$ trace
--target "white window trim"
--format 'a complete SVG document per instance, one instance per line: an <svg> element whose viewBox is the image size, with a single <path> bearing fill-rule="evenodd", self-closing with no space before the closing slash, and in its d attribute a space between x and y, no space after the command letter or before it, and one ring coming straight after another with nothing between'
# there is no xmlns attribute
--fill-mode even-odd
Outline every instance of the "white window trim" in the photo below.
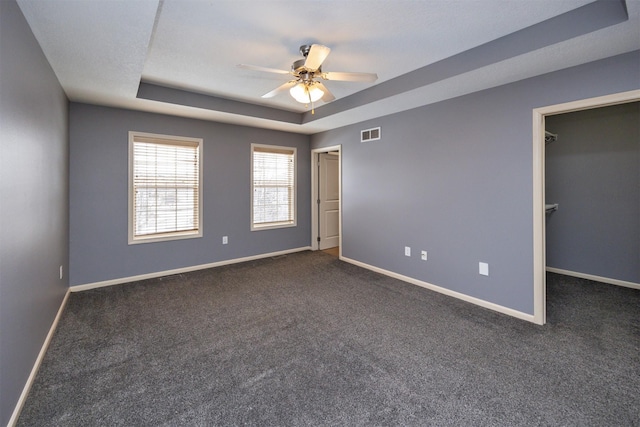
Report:
<svg viewBox="0 0 640 427"><path fill-rule="evenodd" d="M202 197L203 189L203 139L188 137L149 133L133 131L129 131L128 164L128 245L146 243L168 241L203 237L203 218L202 214L203 208L203 201ZM198 148L199 163L198 174L198 229L193 231L162 233L155 234L147 236L134 236L134 192L133 185L134 181L133 170L133 159L134 139L137 137L144 137L170 141L196 143Z"/></svg>
<svg viewBox="0 0 640 427"><path fill-rule="evenodd" d="M274 229L296 227L297 225L297 215L298 211L297 204L297 194L298 189L297 184L297 151L296 147L259 144L252 143L250 156L251 158L251 164L250 169L251 173L250 180L250 191L251 195L250 206L250 225L251 231L255 231L270 230ZM283 151L281 150L293 151L294 164L293 177L293 209L294 211L292 223L274 224L263 225L255 224L253 220L254 214L253 210L254 202L254 150L257 147L271 149L275 151Z"/></svg>

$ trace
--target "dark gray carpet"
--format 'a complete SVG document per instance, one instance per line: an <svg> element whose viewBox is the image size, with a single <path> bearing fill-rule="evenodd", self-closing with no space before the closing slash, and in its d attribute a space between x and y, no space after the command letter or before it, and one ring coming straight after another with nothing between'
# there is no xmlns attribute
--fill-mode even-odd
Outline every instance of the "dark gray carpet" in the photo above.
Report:
<svg viewBox="0 0 640 427"><path fill-rule="evenodd" d="M72 294L18 423L22 426L151 426L260 425L294 426L365 425L500 426L537 425L590 426L640 426L640 291L548 274L548 324L542 327L524 322L347 264L321 252L305 252L286 256Z"/></svg>

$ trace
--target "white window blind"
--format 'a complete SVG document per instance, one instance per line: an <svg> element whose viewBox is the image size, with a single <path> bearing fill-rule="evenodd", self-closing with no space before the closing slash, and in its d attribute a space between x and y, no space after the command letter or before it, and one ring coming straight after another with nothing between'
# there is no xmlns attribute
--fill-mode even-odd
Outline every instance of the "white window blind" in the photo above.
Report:
<svg viewBox="0 0 640 427"><path fill-rule="evenodd" d="M166 240L175 238L196 237L201 236L200 199L200 156L201 140L197 139L146 134L133 133L130 137L131 196L130 241Z"/></svg>
<svg viewBox="0 0 640 427"><path fill-rule="evenodd" d="M252 229L257 229L290 226L294 226L296 222L295 210L295 148L268 146L253 144L252 149Z"/></svg>

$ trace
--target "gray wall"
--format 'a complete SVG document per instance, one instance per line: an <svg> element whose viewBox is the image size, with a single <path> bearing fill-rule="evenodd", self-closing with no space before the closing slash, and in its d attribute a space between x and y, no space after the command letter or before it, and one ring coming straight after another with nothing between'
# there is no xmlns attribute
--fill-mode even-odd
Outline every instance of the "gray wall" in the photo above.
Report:
<svg viewBox="0 0 640 427"><path fill-rule="evenodd" d="M640 51L631 53L529 79L416 109L318 134L312 137L312 148L342 144L343 166L343 255L349 258L533 315L533 256L532 109L545 106L640 88ZM359 130L381 126L382 140L364 144L359 142ZM478 262L488 262L490 275L486 277L478 274ZM428 250L428 261L420 261L419 250ZM404 246L413 247L412 257L404 257Z"/></svg>
<svg viewBox="0 0 640 427"><path fill-rule="evenodd" d="M549 203L559 203L559 210L546 215L546 244L547 266L576 272L632 282L640 283L640 102L552 116L546 119L546 129L560 135L557 141L546 145L546 198Z"/></svg>
<svg viewBox="0 0 640 427"><path fill-rule="evenodd" d="M72 103L70 109L70 280L72 286L128 277L301 247L310 246L310 153L308 136L148 113ZM131 245L127 243L128 153L128 134L130 130L163 134L203 138L203 238ZM250 227L250 143L270 144L297 147L297 227L251 232ZM225 235L229 237L229 245L222 245L222 239Z"/></svg>
<svg viewBox="0 0 640 427"><path fill-rule="evenodd" d="M59 265L68 266L68 106L67 99L16 3L11 0L1 0L0 6L0 293L0 425L6 425L10 418L67 289L67 279L59 280Z"/></svg>

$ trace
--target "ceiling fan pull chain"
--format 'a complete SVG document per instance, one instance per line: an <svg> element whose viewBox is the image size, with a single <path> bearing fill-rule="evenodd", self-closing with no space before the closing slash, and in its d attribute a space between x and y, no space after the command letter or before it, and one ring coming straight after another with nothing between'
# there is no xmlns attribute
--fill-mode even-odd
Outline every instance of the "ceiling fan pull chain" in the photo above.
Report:
<svg viewBox="0 0 640 427"><path fill-rule="evenodd" d="M307 93L309 97L309 100L311 104L311 112L313 116L314 114L314 103L312 97L311 99L311 94L309 88L309 86L307 86Z"/></svg>

